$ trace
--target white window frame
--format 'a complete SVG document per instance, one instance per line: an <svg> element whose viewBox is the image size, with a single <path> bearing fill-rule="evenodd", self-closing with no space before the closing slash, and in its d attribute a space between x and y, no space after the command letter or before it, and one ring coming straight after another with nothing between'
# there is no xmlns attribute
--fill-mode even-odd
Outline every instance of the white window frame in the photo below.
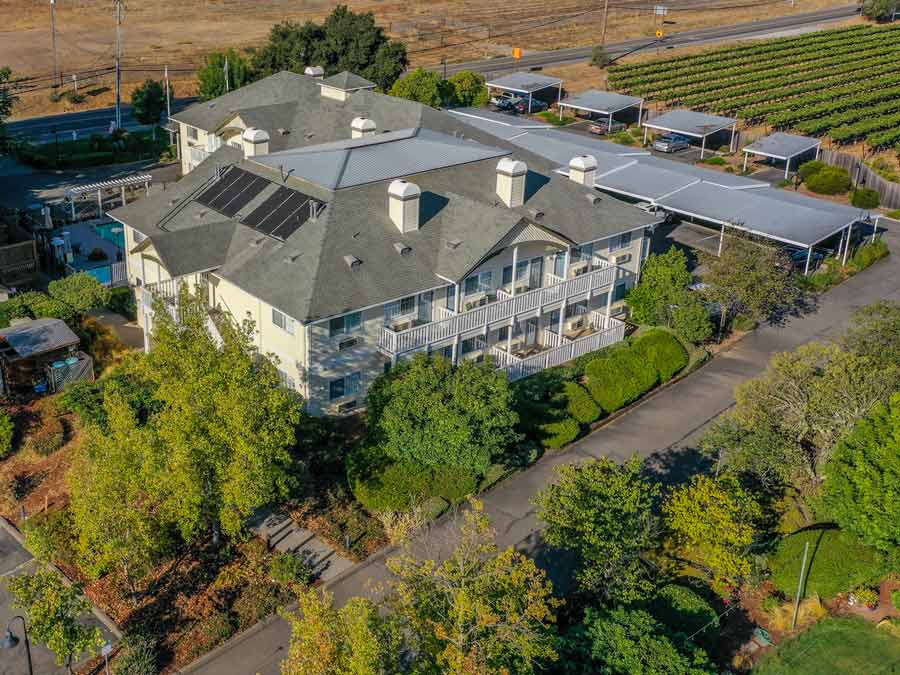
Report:
<svg viewBox="0 0 900 675"><path fill-rule="evenodd" d="M335 401L358 393L362 387L362 375L361 371L355 371L347 375L329 380L329 401ZM333 395L333 391L332 386L341 381L342 392L338 396Z"/></svg>
<svg viewBox="0 0 900 675"><path fill-rule="evenodd" d="M187 132L187 136L188 140L197 141L199 140L199 130L195 127L188 125L186 125Z"/></svg>
<svg viewBox="0 0 900 675"><path fill-rule="evenodd" d="M295 335L295 320L286 314L278 310L274 307L272 307L272 323L274 325L290 335Z"/></svg>
<svg viewBox="0 0 900 675"><path fill-rule="evenodd" d="M402 298L398 300L384 304L384 317L386 323L390 323L404 317L416 314L418 310L416 298L418 296L413 295ZM403 311L403 303L407 301L412 301L412 307L407 311Z"/></svg>

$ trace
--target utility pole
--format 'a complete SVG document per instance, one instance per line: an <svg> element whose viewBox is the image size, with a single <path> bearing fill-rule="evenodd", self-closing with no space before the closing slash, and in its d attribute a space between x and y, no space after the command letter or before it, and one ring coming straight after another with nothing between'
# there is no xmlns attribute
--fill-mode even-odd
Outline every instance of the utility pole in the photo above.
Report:
<svg viewBox="0 0 900 675"><path fill-rule="evenodd" d="M608 10L609 0L604 0L603 17L603 21L601 37L601 43L605 48L606 42L607 26L608 14Z"/></svg>
<svg viewBox="0 0 900 675"><path fill-rule="evenodd" d="M55 10L56 0L50 0L50 12L51 34L51 39L53 63L53 86L55 87L61 84L59 75L57 49L56 39L55 18Z"/></svg>
<svg viewBox="0 0 900 675"><path fill-rule="evenodd" d="M226 93L230 91L229 74L228 61L228 57L226 53L224 60L224 73L225 87Z"/></svg>
<svg viewBox="0 0 900 675"><path fill-rule="evenodd" d="M116 94L115 112L116 118L116 129L122 128L121 107L121 61L122 55L121 32L121 27L123 20L124 7L122 0L115 0L116 34L115 80Z"/></svg>
<svg viewBox="0 0 900 675"><path fill-rule="evenodd" d="M171 114L170 95L169 75L168 71L168 67L166 64L164 72L165 91L166 109L166 125L169 126ZM169 133L170 145L174 143L174 135L170 128Z"/></svg>
<svg viewBox="0 0 900 675"><path fill-rule="evenodd" d="M792 631L796 628L801 598L808 554L809 544L808 540L805 544L800 576L797 591L791 629Z"/></svg>

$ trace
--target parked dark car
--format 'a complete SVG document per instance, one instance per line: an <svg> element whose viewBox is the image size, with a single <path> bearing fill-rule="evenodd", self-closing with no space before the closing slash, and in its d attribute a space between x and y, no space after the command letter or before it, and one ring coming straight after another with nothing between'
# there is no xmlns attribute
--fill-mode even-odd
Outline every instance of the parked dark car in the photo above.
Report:
<svg viewBox="0 0 900 675"><path fill-rule="evenodd" d="M531 108L530 113L542 112L548 109L548 104L543 101L532 99L531 102ZM529 103L528 99L521 99L515 106L515 111L520 114L528 114L529 112L528 107Z"/></svg>

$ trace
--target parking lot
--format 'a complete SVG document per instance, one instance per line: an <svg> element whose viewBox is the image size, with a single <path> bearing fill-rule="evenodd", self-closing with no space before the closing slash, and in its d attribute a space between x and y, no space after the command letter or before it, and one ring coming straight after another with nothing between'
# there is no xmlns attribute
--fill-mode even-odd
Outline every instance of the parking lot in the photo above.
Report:
<svg viewBox="0 0 900 675"><path fill-rule="evenodd" d="M9 622L14 616L22 614L22 610L14 609L11 605L11 599L3 581L8 578L22 574L32 574L40 564L16 540L4 527L0 527L0 631L5 631ZM24 675L28 673L26 653L21 622L16 620L11 627L19 642L15 648L8 650L0 650L0 675ZM65 666L57 665L55 655L45 647L35 644L32 638L31 645L31 655L34 675L64 675L68 672ZM100 627L107 641L115 639L95 616L91 614L84 618L85 623Z"/></svg>

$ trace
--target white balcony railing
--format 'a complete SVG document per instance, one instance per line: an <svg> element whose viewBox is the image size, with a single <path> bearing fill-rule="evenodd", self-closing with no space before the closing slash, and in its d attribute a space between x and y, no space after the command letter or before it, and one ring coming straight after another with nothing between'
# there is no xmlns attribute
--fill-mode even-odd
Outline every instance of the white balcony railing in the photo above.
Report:
<svg viewBox="0 0 900 675"><path fill-rule="evenodd" d="M616 276L616 267L604 263L599 269L551 286L544 287L504 299L440 320L397 332L384 327L378 345L387 352L395 355L422 348L426 345L471 332L524 313L528 313L609 286L614 283Z"/></svg>
<svg viewBox="0 0 900 675"><path fill-rule="evenodd" d="M189 146L190 163L195 166L199 164L209 157L210 153L207 150L200 146Z"/></svg>
<svg viewBox="0 0 900 675"><path fill-rule="evenodd" d="M493 346L489 352L495 360L499 369L503 370L509 374L509 380L514 381L535 374L543 370L563 364L585 354L601 349L621 341L625 336L625 323L596 313L591 313L599 315L601 330L574 340L564 339L560 346L554 347L525 358L519 358Z"/></svg>

